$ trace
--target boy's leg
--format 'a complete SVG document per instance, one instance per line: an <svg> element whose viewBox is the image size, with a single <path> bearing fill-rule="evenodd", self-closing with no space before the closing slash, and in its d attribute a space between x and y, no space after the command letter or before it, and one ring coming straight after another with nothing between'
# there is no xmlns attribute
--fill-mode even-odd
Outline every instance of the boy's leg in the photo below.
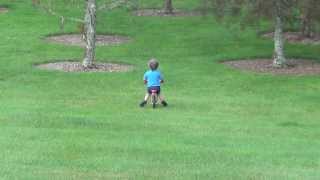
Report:
<svg viewBox="0 0 320 180"><path fill-rule="evenodd" d="M144 100L140 103L140 107L144 107L147 103L149 97L149 93L147 92L144 98Z"/></svg>
<svg viewBox="0 0 320 180"><path fill-rule="evenodd" d="M147 92L145 96L144 101L148 101L149 97L149 93Z"/></svg>
<svg viewBox="0 0 320 180"><path fill-rule="evenodd" d="M163 106L167 106L168 105L166 101L165 101L163 96L160 94L159 93L159 98L161 102L161 103Z"/></svg>

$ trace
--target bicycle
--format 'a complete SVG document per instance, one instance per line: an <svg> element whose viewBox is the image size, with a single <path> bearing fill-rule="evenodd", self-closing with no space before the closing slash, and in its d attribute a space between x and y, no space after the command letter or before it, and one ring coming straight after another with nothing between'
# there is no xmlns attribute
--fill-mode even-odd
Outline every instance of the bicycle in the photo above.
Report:
<svg viewBox="0 0 320 180"><path fill-rule="evenodd" d="M151 99L152 107L155 108L156 108L156 106L158 99L158 91L154 89L152 90L151 91Z"/></svg>

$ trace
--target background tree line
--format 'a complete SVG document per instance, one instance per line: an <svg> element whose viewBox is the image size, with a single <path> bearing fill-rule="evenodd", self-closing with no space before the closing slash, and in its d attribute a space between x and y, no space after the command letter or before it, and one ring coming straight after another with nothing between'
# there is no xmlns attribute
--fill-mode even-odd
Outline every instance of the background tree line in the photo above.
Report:
<svg viewBox="0 0 320 180"><path fill-rule="evenodd" d="M225 17L240 17L239 21L244 21L246 25L260 21L262 19L268 19L273 21L274 31L274 54L273 67L283 67L287 66L287 62L284 51L284 40L283 33L286 27L294 28L295 30L300 32L302 37L307 37L311 38L319 33L320 13L320 1L318 0L244 0L202 0L205 5L211 9L212 13L214 14L218 21L223 21Z"/></svg>
<svg viewBox="0 0 320 180"><path fill-rule="evenodd" d="M203 7L201 10L207 12L211 12L219 22L224 21L225 17L242 17L238 20L246 23L243 24L249 24L265 19L273 20L274 24L274 55L273 66L278 67L283 67L287 65L284 50L284 39L283 34L285 27L289 24L298 24L298 28L301 33L301 36L312 37L319 31L320 13L320 0L234 0L202 0ZM71 4L71 7L83 8L85 13L83 18L76 18L66 17L58 14L53 8L55 3L59 1L47 0L32 0L34 6L40 7L53 15L59 16L62 23L67 19L80 22L81 24L83 36L86 43L85 56L83 60L83 66L87 68L94 66L95 52L96 22L96 14L98 10L111 9L124 4L139 3L139 1L122 0L61 0L60 3ZM174 0L158 0L163 2L163 11L168 14L173 13L174 7ZM97 7L97 1L99 2L99 7Z"/></svg>

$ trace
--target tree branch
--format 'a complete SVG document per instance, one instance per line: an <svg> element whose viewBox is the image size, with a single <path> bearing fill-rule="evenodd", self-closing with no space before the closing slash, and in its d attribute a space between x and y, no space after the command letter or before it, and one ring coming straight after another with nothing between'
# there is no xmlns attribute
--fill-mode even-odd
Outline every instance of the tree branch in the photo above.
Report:
<svg viewBox="0 0 320 180"><path fill-rule="evenodd" d="M128 0L114 0L113 2L109 3L107 3L101 6L97 9L98 11L103 10L111 10L119 7L124 4L128 2Z"/></svg>
<svg viewBox="0 0 320 180"><path fill-rule="evenodd" d="M50 15L54 16L59 17L62 22L65 22L63 21L68 20L76 22L84 23L84 20L78 18L70 17L66 17L54 11L50 8L49 7L38 4L38 7L43 10L50 14Z"/></svg>

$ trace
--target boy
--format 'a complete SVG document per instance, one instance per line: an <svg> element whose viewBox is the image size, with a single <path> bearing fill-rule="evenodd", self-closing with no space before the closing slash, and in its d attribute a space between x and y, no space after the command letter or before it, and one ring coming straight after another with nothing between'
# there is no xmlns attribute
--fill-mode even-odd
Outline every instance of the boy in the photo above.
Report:
<svg viewBox="0 0 320 180"><path fill-rule="evenodd" d="M157 69L158 69L159 64L156 59L151 59L148 63L148 65L150 69L149 71L145 72L144 77L144 83L147 84L147 92L144 99L140 104L140 107L144 107L147 103L147 101L150 95L152 90L157 90L157 93L159 96L160 101L163 106L167 106L168 105L164 99L160 94L161 88L160 90L161 83L165 82L164 81L163 78L161 74Z"/></svg>

